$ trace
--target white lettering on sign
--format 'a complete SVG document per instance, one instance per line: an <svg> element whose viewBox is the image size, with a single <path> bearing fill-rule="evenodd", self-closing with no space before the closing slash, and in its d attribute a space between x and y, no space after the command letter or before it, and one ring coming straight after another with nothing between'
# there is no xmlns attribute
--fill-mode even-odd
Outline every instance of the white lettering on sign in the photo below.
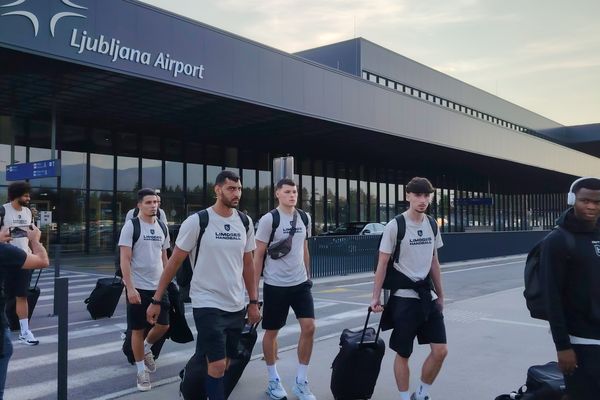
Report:
<svg viewBox="0 0 600 400"><path fill-rule="evenodd" d="M205 68L202 64L198 65L191 64L171 58L169 53L160 52L152 62L153 57L152 53L143 51L123 45L120 40L113 38L109 40L102 35L95 37L89 36L85 30L80 33L77 29L73 29L71 39L70 46L76 48L79 55L85 52L93 52L110 57L113 63L122 60L159 68L170 73L175 78L182 75L202 79Z"/></svg>

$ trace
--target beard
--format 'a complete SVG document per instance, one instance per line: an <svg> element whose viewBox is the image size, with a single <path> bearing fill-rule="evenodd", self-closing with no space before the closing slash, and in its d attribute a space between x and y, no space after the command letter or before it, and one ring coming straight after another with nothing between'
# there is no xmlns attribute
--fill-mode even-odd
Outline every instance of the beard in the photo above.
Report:
<svg viewBox="0 0 600 400"><path fill-rule="evenodd" d="M239 203L239 199L231 200L224 198L222 200L223 205L224 205L227 207L232 209L237 207Z"/></svg>
<svg viewBox="0 0 600 400"><path fill-rule="evenodd" d="M27 201L19 199L18 202L20 206L24 207L29 205L29 201Z"/></svg>

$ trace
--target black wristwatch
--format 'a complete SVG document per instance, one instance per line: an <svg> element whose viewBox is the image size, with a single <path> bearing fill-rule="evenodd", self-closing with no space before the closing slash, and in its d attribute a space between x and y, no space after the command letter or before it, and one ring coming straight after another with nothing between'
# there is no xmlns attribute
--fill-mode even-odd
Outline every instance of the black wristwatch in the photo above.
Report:
<svg viewBox="0 0 600 400"><path fill-rule="evenodd" d="M249 304L254 304L258 305L259 303L259 301L257 300L251 300L253 299L249 300Z"/></svg>
<svg viewBox="0 0 600 400"><path fill-rule="evenodd" d="M162 301L157 300L154 298L151 299L151 304L156 305L160 305L162 307L163 304Z"/></svg>

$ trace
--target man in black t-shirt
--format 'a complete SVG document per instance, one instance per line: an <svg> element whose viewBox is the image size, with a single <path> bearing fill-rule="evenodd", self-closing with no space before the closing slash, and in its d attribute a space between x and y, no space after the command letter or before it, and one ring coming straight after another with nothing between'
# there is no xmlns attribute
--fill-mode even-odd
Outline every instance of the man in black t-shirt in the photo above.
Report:
<svg viewBox="0 0 600 400"><path fill-rule="evenodd" d="M0 287L2 287L6 277L16 273L22 269L36 269L48 267L49 261L47 253L40 241L41 232L36 226L32 225L27 231L27 236L33 254L29 254L17 247L10 244L11 237L8 229L0 230ZM13 351L10 333L4 312L5 306L5 300L3 294L0 297L0 400L3 398L5 384L7 373L8 363Z"/></svg>

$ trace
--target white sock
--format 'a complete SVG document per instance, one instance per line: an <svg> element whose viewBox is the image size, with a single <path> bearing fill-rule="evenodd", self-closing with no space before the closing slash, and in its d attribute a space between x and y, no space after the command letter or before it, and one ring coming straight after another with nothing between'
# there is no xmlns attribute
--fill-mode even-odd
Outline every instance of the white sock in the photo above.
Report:
<svg viewBox="0 0 600 400"><path fill-rule="evenodd" d="M298 366L297 373L296 382L299 383L303 383L308 381L307 377L307 373L308 365L299 364Z"/></svg>
<svg viewBox="0 0 600 400"><path fill-rule="evenodd" d="M151 348L153 344L148 343L145 339L144 344L144 354L146 354L150 352L151 352Z"/></svg>
<svg viewBox="0 0 600 400"><path fill-rule="evenodd" d="M24 318L26 319L20 319L19 321L21 332L22 336L23 335L29 330L28 318Z"/></svg>
<svg viewBox="0 0 600 400"><path fill-rule="evenodd" d="M416 393L417 399L422 400L423 398L429 394L429 388L432 386L429 384L427 384L422 381L421 381L418 389Z"/></svg>
<svg viewBox="0 0 600 400"><path fill-rule="evenodd" d="M280 377L277 370L276 365L277 364L272 364L274 365L267 365L268 374L269 378L269 381L280 380Z"/></svg>
<svg viewBox="0 0 600 400"><path fill-rule="evenodd" d="M409 391L406 391L402 392L401 390L400 395L400 399L403 400L410 400L410 396Z"/></svg>
<svg viewBox="0 0 600 400"><path fill-rule="evenodd" d="M137 373L140 374L143 372L144 372L145 366L144 361L136 361Z"/></svg>

